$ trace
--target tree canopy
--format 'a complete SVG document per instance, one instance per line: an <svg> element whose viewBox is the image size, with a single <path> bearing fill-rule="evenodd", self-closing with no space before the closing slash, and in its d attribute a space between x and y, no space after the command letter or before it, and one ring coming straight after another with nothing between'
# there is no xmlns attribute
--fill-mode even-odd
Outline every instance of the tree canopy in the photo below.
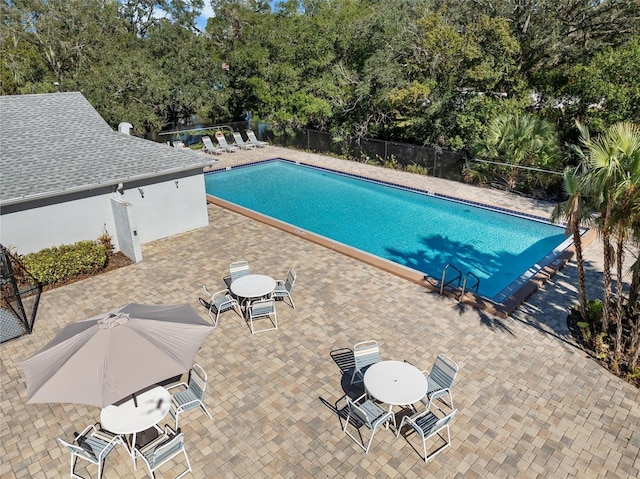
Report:
<svg viewBox="0 0 640 479"><path fill-rule="evenodd" d="M0 6L3 16L0 32L0 74L2 95L74 90L81 91L111 125L129 120L139 136L197 116L217 123L245 117L246 113L287 126L317 128L340 135L377 137L468 151L484 136L497 116L537 114L555 125L562 143L577 139L576 118L598 134L617 121L640 122L640 4L633 0L508 0L496 3L485 0L291 0L277 2L272 10L267 0L5 0ZM207 1L215 13L204 29L196 22Z"/></svg>

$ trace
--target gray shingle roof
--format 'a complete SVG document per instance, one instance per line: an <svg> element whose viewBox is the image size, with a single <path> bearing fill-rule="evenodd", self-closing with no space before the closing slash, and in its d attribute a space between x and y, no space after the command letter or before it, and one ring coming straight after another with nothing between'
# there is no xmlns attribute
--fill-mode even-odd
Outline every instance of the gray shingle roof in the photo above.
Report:
<svg viewBox="0 0 640 479"><path fill-rule="evenodd" d="M80 92L7 96L0 96L0 204L13 204L39 197L53 196L73 191L89 190L97 187L201 167L211 164L212 160L190 150L181 151L166 145L113 131Z"/></svg>

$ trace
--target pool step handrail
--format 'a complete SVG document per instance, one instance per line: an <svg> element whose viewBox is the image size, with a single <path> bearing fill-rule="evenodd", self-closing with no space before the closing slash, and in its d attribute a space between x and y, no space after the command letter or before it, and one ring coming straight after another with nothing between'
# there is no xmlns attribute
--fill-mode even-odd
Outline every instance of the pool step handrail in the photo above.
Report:
<svg viewBox="0 0 640 479"><path fill-rule="evenodd" d="M477 293L479 288L480 280L475 274L470 271L465 275L465 277L462 286L461 294L460 295L459 301L461 301L464 296L466 290L468 278L470 277L475 278L475 283L470 289L475 291Z"/></svg>
<svg viewBox="0 0 640 479"><path fill-rule="evenodd" d="M441 280L440 295L442 295L445 287L457 280L458 286L459 288L462 275L462 272L451 263L447 263L443 269L442 276ZM446 273L449 268L454 269L457 273L456 277L446 282Z"/></svg>

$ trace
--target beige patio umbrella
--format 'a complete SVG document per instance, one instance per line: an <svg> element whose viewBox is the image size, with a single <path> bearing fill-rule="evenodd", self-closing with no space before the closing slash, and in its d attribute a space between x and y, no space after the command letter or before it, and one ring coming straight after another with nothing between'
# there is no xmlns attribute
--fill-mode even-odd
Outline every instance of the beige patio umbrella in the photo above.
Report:
<svg viewBox="0 0 640 479"><path fill-rule="evenodd" d="M67 325L41 350L22 364L27 384L28 403L73 403L106 407L149 386L188 371L192 365L194 357L203 342L213 329L212 325L200 317L190 305L146 305L133 303L116 310L82 321Z"/></svg>

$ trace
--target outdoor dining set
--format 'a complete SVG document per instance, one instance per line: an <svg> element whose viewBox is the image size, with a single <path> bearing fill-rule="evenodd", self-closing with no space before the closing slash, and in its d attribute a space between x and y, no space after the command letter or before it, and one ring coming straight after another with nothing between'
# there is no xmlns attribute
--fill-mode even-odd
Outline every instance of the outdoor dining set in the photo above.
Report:
<svg viewBox="0 0 640 479"><path fill-rule="evenodd" d="M75 471L79 458L98 467L98 479L102 476L106 456L117 446L124 446L135 467L138 461L145 463L152 478L158 468L182 454L186 467L176 479L190 472L192 468L186 451L184 434L179 427L182 413L198 407L212 419L204 403L208 374L193 360L202 344L218 323L222 312L233 310L244 319L252 334L278 329L275 301L280 300L295 308L291 293L296 279L296 271L290 268L285 279L276 280L267 275L251 273L247 260L230 263L228 276L223 278L227 288L212 293L203 285L207 298L199 300L207 309L210 322L202 318L189 304L173 305L146 305L133 303L66 326L42 349L22 364L27 386L27 400L31 403L77 403L101 408L99 421L86 427L72 439L57 439L70 453L70 476L82 479ZM377 429L393 423L395 435L417 433L422 439L425 463L451 444L449 425L457 411L453 405L451 388L458 371L456 363L445 355L438 355L430 371L422 371L407 361L381 360L378 342L369 339L353 346L353 368L349 372L349 386L363 382L364 393L355 399L346 394L346 420L343 429L367 454ZM393 409L398 406L409 411L398 424ZM439 438L443 443L434 451L428 453L427 442ZM363 427L372 432L366 445L360 432ZM171 417L173 424L160 426L167 416ZM188 380L180 382L182 375L188 371ZM348 429L357 429L360 440Z"/></svg>
<svg viewBox="0 0 640 479"><path fill-rule="evenodd" d="M200 302L208 308L208 313L213 325L217 326L220 314L225 311L233 309L246 320L252 334L267 331L278 329L276 308L275 304L277 300L288 300L291 307L296 308L291 295L296 278L296 273L294 269L289 269L285 280L276 280L267 275L250 273L249 263L243 259L229 264L229 275L225 278L228 288L211 293L205 284L203 289L209 300L201 298ZM269 321L266 326L256 327L256 323L263 323Z"/></svg>
<svg viewBox="0 0 640 479"><path fill-rule="evenodd" d="M295 308L291 294L296 277L296 270L290 269L285 280L276 280L266 275L250 274L248 262L243 260L230 264L229 277L223 278L229 287L212 294L204 287L208 300L200 300L207 308L211 322L205 321L189 304L173 305L146 305L133 303L79 322L68 324L42 349L22 364L27 386L27 401L31 403L74 403L100 407L100 421L86 427L71 440L57 439L71 453L70 476L82 479L75 471L79 458L98 467L98 479L102 477L105 458L117 446L124 446L135 467L138 460L144 462L153 478L154 471L182 453L187 467L176 477L180 478L192 470L184 445L184 435L179 427L181 413L199 407L212 419L204 403L207 375L203 368L194 363L194 357L207 337L217 325L221 312L233 309L246 320L252 333L278 329L275 300L286 300ZM174 425L158 426L168 415L175 421ZM189 374L186 383L179 380L187 370ZM262 321L269 321L269 325L262 328Z"/></svg>
<svg viewBox="0 0 640 479"><path fill-rule="evenodd" d="M458 410L454 408L451 388L458 371L458 366L452 359L443 354L439 354L430 370L422 371L407 361L381 360L378 343L373 339L355 344L353 348L354 365L350 383L363 382L365 393L353 400L346 394L347 414L343 431L358 443L366 454L369 450L376 430L380 427L388 428L392 421L397 437L405 430L405 439L411 431L417 433L422 439L425 462L451 445L449 424ZM410 413L403 416L399 426L396 422L396 416L393 411L394 406L408 407ZM429 453L427 443L432 438L441 440L439 447ZM370 430L369 440L366 445L359 430L364 427ZM350 425L359 431L359 439L348 430ZM437 399L448 408L444 410L433 402ZM449 396L448 405L442 398ZM437 412L430 409L433 405ZM383 408L386 403L388 409Z"/></svg>

